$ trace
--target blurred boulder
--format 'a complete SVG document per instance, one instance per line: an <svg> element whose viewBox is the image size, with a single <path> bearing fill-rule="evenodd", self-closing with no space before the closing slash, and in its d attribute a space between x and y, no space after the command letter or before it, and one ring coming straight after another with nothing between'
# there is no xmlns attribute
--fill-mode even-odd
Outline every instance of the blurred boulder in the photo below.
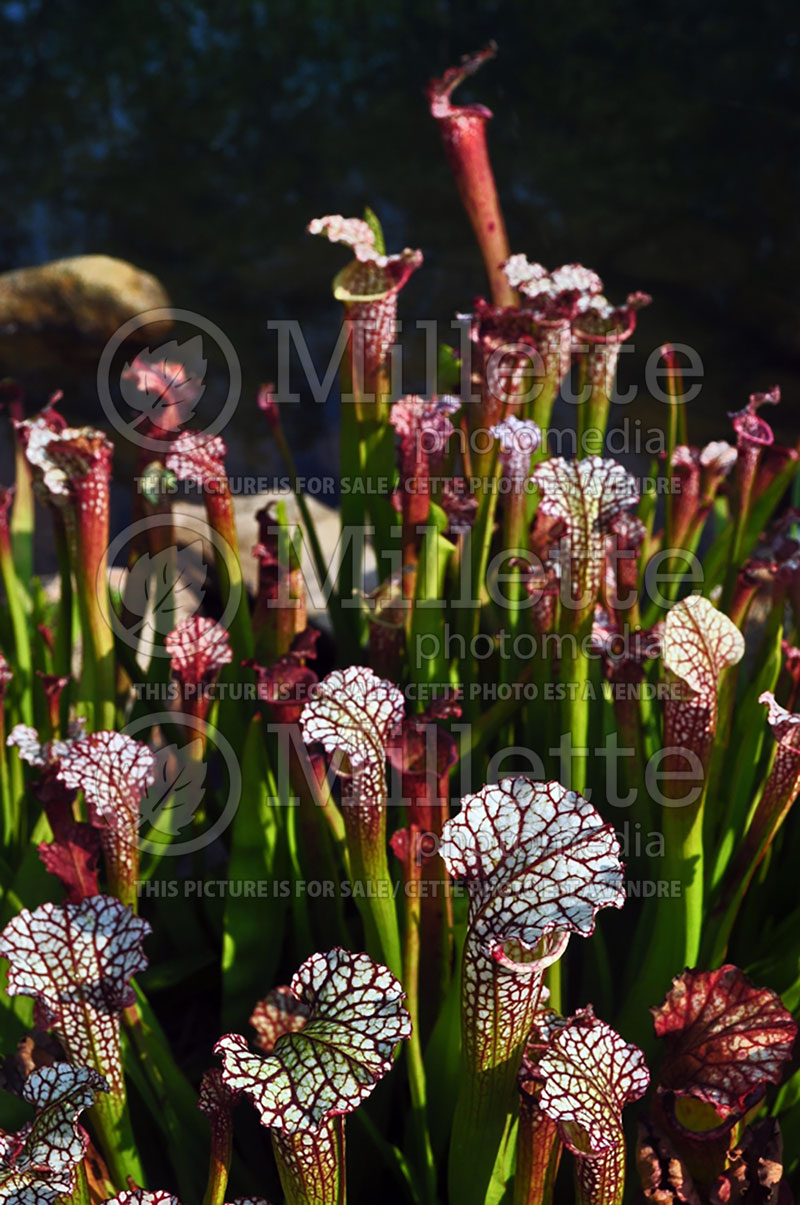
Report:
<svg viewBox="0 0 800 1205"><path fill-rule="evenodd" d="M127 262L103 255L83 255L0 274L0 369L17 374L25 369L97 359L98 351L122 324L144 311L169 306L169 298L163 286L155 277ZM165 323L146 328L148 337L165 334L171 324Z"/></svg>

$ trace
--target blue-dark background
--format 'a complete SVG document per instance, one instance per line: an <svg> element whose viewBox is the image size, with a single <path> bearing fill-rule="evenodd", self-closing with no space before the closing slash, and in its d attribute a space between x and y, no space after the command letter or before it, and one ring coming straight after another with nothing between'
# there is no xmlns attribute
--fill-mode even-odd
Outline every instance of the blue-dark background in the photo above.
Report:
<svg viewBox="0 0 800 1205"><path fill-rule="evenodd" d="M697 438L730 433L724 411L741 407L750 391L781 383L786 401L776 426L790 437L800 397L800 277L798 51L800 11L792 4L681 0L644 5L628 0L459 4L436 0L361 3L294 0L163 3L13 0L0 6L0 73L5 110L0 121L0 270L87 251L118 255L158 275L175 304L203 312L227 331L242 359L246 391L230 438L233 470L272 464L267 435L256 426L250 401L259 382L275 374L276 349L268 319L300 319L314 351L327 361L338 320L328 285L345 254L303 234L308 219L324 212L360 213L368 202L383 220L390 249L419 245L426 260L401 297L402 317L448 319L484 288L483 271L422 94L427 79L494 37L499 57L458 92L458 100L481 100L495 111L489 138L513 247L552 266L577 259L599 270L613 299L641 287L655 297L636 338L642 358L665 339L690 343L703 355L706 384L690 418ZM303 466L318 469L330 458L336 407L291 422ZM77 406L91 410L91 380L84 391L68 380Z"/></svg>

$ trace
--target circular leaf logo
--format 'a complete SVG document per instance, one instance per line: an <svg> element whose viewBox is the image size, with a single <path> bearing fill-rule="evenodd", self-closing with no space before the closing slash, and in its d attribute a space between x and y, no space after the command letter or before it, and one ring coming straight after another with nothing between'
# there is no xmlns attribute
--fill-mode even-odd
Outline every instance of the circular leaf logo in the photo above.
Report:
<svg viewBox="0 0 800 1205"><path fill-rule="evenodd" d="M192 418L207 388L208 348L215 345L225 365L227 392L220 409L201 431L210 436L221 432L229 422L238 404L242 381L241 366L232 342L214 322L192 311L170 307L148 310L135 316L119 327L104 348L98 364L97 379L98 396L103 410L112 427L129 442L156 454L164 452L164 439ZM123 347L138 337L140 343L148 341L141 334L148 327L163 329L176 323L195 332L183 340L173 339L147 349L115 371L115 358ZM112 380L118 385L119 401L114 396Z"/></svg>
<svg viewBox="0 0 800 1205"><path fill-rule="evenodd" d="M241 796L242 780L240 767L232 746L215 726L190 714L166 711L138 717L122 730L125 734L150 744L155 756L154 780L140 802L140 832L138 844L141 851L159 856L177 857L195 852L212 844L229 826L236 814ZM213 760L214 766L215 789L211 791L210 766Z"/></svg>
<svg viewBox="0 0 800 1205"><path fill-rule="evenodd" d="M113 594L109 620L115 635L144 659L170 656L164 644L164 637L177 626L179 620L199 613L204 603L210 567L206 557L210 545L217 564L233 555L225 539L198 514L152 514L134 522L116 535L109 545L107 555L108 565L125 564L119 588ZM243 585L233 582L219 624L228 629L239 607ZM173 533L177 526L188 542L178 544ZM105 580L97 580L97 591L105 589ZM146 550L149 544L155 551Z"/></svg>

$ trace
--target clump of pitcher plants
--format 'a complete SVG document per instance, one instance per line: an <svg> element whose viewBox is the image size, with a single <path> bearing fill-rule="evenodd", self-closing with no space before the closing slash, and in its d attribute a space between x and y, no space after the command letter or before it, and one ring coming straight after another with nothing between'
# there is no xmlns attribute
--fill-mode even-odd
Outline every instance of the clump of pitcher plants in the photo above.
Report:
<svg viewBox="0 0 800 1205"><path fill-rule="evenodd" d="M9 1205L344 1205L348 1201L459 1205L788 1204L800 1163L798 860L800 856L800 518L794 486L800 448L775 442L782 413L777 386L737 402L712 443L696 444L676 348L660 348L664 419L651 433L652 470L610 451L617 369L648 295L609 302L600 275L578 262L547 266L510 244L489 154L487 107L454 100L495 57L491 45L431 81L427 101L486 268L487 296L467 297L460 347L443 346L426 395L403 390L394 353L410 280L426 273L420 250L388 251L377 215L306 217L309 233L327 238L341 320L340 544L328 547L298 486L296 512L272 497L253 523L240 517L222 435L204 430L205 387L174 346L125 365L123 397L135 410L134 538L121 557L109 510L113 446L105 431L80 424L67 397L28 403L16 385L2 386L17 481L0 483L0 958L0 1201ZM281 394L265 384L250 414L298 484ZM58 571L43 588L33 554L36 523L57 554ZM552 429L558 397L573 399L573 422Z"/></svg>

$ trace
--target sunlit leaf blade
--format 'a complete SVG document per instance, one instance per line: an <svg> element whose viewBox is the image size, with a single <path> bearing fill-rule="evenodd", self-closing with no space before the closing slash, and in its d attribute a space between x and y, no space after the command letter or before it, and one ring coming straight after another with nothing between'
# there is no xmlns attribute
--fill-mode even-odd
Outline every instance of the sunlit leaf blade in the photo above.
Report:
<svg viewBox="0 0 800 1205"><path fill-rule="evenodd" d="M33 912L25 909L8 924L0 935L0 953L9 960L7 993L34 997L44 1027L53 1027L74 1063L99 1069L109 1081L112 1094L124 1091L119 1049L119 1024L121 1011L134 1000L129 979L148 965L140 945L151 927L114 898L101 895L83 900L79 905L45 903Z"/></svg>
<svg viewBox="0 0 800 1205"><path fill-rule="evenodd" d="M202 760L203 742L197 738L184 746L172 744L161 747L156 753L154 781L140 804L141 819L163 834L174 836L180 833L191 821L205 797L205 785L208 768L207 763Z"/></svg>
<svg viewBox="0 0 800 1205"><path fill-rule="evenodd" d="M139 555L129 570L125 586L125 609L137 618L133 633L153 640L156 633L168 630L180 611L198 605L205 596L204 582L208 571L202 556L202 541L197 540L183 548L166 548L154 554L146 552Z"/></svg>
<svg viewBox="0 0 800 1205"><path fill-rule="evenodd" d="M291 1132L319 1127L326 1119L354 1110L391 1068L396 1043L410 1035L410 1023L401 986L391 973L364 954L354 954L337 947L326 954L315 954L302 965L291 982L291 991L309 1012L304 1027L279 1037L270 1055L252 1053L242 1035L230 1034L220 1039L214 1051L222 1056L224 1081L231 1090L244 1092L255 1104L263 1125Z"/></svg>
<svg viewBox="0 0 800 1205"><path fill-rule="evenodd" d="M285 911L289 901L280 898L272 901L269 909L274 922L265 929L259 914L245 894L233 893L227 897L225 907L222 964L222 1024L225 1029L243 1028L261 983L272 981L285 937ZM280 831L278 790L267 761L262 719L258 714L252 721L245 743L242 768L244 781L249 787L246 806L239 808L232 827L228 873L231 882L264 879L273 880L281 874L279 835Z"/></svg>
<svg viewBox="0 0 800 1205"><path fill-rule="evenodd" d="M690 1097L712 1106L722 1120L739 1118L763 1093L767 1084L779 1082L797 1033L797 1026L776 993L766 988L756 988L740 969L728 964L715 971L687 971L675 979L663 1004L653 1010L656 1035L665 1039L666 1051L659 1077L659 1092L678 1097Z"/></svg>
<svg viewBox="0 0 800 1205"><path fill-rule="evenodd" d="M93 1105L96 1092L109 1090L104 1078L94 1070L62 1063L55 1063L32 1072L24 1084L22 1095L36 1110L35 1118L15 1134L0 1133L0 1199L7 1205L52 1205L61 1195L72 1192L75 1168L84 1156L89 1138L78 1122L79 1114Z"/></svg>

